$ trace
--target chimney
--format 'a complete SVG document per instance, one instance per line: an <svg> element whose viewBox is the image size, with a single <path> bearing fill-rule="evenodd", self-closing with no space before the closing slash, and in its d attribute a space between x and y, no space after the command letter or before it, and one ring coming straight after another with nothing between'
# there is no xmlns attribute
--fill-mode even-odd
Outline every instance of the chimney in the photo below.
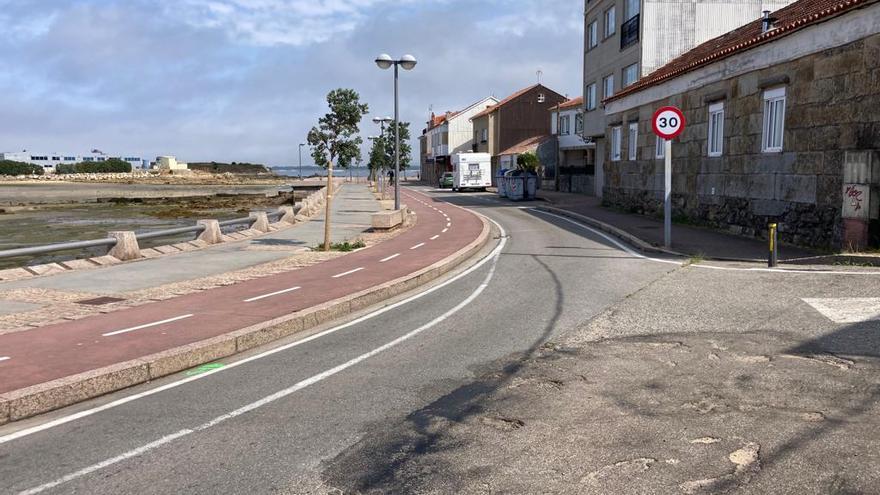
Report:
<svg viewBox="0 0 880 495"><path fill-rule="evenodd" d="M762 29L762 33L768 32L772 27L772 23L773 19L770 18L770 10L763 10Z"/></svg>

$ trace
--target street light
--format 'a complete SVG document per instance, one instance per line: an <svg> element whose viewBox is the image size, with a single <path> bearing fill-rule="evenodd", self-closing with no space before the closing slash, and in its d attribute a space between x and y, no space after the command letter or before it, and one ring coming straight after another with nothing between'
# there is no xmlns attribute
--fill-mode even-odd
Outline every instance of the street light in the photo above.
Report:
<svg viewBox="0 0 880 495"><path fill-rule="evenodd" d="M385 70L394 67L394 107L395 141L394 153L395 161L395 210L400 210L400 193L399 189L400 179L399 144L399 112L398 79L398 66L403 67L404 70L411 70L416 66L417 61L413 56L408 54L404 55L398 60L393 60L390 55L383 53L376 58L375 63L381 69Z"/></svg>
<svg viewBox="0 0 880 495"><path fill-rule="evenodd" d="M307 143L300 143L299 146L299 180L303 180L302 171L302 147L307 145Z"/></svg>

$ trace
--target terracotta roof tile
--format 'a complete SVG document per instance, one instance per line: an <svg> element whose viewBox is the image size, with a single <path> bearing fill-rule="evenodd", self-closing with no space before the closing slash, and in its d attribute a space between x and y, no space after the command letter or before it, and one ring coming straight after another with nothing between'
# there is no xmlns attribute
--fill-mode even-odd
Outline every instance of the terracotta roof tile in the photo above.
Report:
<svg viewBox="0 0 880 495"><path fill-rule="evenodd" d="M569 109L583 106L583 97L576 97L578 98L571 99L559 105L559 110L565 110ZM550 111L557 111L555 106L550 109Z"/></svg>
<svg viewBox="0 0 880 495"><path fill-rule="evenodd" d="M774 28L763 34L762 29L763 19L760 18L725 34L705 42L671 61L620 92L604 100L605 102L615 100L694 70L698 68L785 36L803 28L826 20L849 10L873 3L879 0L799 0L770 14L774 22Z"/></svg>
<svg viewBox="0 0 880 495"><path fill-rule="evenodd" d="M551 139L551 135L542 135L538 136L535 136L522 141L499 153L499 155L519 154L534 150L541 144Z"/></svg>

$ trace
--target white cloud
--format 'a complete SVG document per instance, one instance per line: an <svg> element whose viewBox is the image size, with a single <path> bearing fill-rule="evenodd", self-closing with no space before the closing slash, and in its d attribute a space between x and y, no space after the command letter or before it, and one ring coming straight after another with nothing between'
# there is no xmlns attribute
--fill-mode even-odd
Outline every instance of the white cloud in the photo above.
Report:
<svg viewBox="0 0 880 495"><path fill-rule="evenodd" d="M418 0L178 0L165 4L165 12L195 27L214 28L225 30L234 38L262 46L284 45L303 46L326 41L337 35L351 32L366 19L371 10L381 6L397 6L412 3Z"/></svg>

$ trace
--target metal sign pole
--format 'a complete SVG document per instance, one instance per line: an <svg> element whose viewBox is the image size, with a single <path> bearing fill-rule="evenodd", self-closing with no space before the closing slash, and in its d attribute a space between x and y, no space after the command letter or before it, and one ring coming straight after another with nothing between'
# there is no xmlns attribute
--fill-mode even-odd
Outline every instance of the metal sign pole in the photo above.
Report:
<svg viewBox="0 0 880 495"><path fill-rule="evenodd" d="M664 177L665 181L664 200L664 244L667 249L671 248L671 222L672 216L671 211L672 175L672 163L671 159L672 149L672 140L668 139L665 142L665 158Z"/></svg>

